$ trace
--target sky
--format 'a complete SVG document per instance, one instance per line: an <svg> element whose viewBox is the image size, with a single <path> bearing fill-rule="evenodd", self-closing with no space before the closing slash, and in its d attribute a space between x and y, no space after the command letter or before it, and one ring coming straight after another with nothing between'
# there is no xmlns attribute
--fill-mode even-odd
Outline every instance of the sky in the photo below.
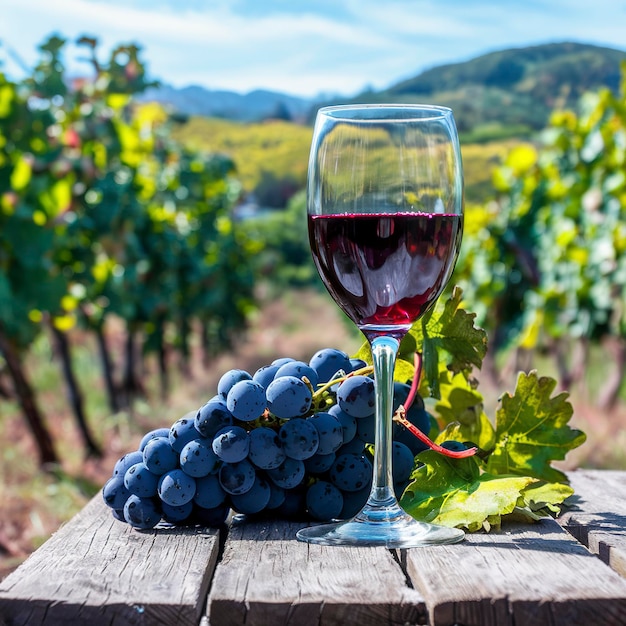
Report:
<svg viewBox="0 0 626 626"><path fill-rule="evenodd" d="M352 96L367 88L382 89L438 65L467 60L495 50L564 41L576 41L626 50L626 0L180 0L0 0L0 69L17 81L37 59L37 46L54 32L68 40L66 66L72 74L86 73L87 67L71 42L83 35L97 36L104 59L115 45L131 43L139 44L150 77L176 87L195 85L246 93L259 88L306 97L331 94Z"/></svg>

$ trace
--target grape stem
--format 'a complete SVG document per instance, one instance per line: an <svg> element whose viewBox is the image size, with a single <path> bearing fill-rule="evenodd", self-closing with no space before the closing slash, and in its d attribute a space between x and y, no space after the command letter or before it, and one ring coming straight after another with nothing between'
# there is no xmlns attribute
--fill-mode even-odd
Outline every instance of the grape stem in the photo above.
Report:
<svg viewBox="0 0 626 626"><path fill-rule="evenodd" d="M422 370L422 358L420 353L416 352L414 354L414 361L415 373L411 383L411 387L408 395L404 405L405 410L407 411L411 408L419 387L421 378Z"/></svg>
<svg viewBox="0 0 626 626"><path fill-rule="evenodd" d="M317 398L318 398L326 391L335 385L342 383L347 379L357 375L363 375L370 376L373 372L373 366L367 366L358 370L332 378L327 382L320 386L314 391L313 398L314 403Z"/></svg>
<svg viewBox="0 0 626 626"><path fill-rule="evenodd" d="M408 430L416 437L431 449L445 456L453 458L466 458L475 455L479 449L476 446L462 451L454 451L443 447L433 441L405 417L405 409L403 405L400 405L393 417L393 421L398 422Z"/></svg>
<svg viewBox="0 0 626 626"><path fill-rule="evenodd" d="M400 405L396 411L392 419L403 426L423 443L433 450L443 455L453 458L466 458L474 455L479 450L475 447L460 451L452 451L437 444L433 441L406 418L406 413L412 405L420 385L422 370L422 358L420 353L415 352L414 356L415 374L413 378L410 390L404 405Z"/></svg>

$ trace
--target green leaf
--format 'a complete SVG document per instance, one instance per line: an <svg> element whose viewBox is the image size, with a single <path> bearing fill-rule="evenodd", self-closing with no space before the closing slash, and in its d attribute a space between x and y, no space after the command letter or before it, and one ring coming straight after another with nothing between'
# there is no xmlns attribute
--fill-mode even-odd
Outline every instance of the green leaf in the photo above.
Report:
<svg viewBox="0 0 626 626"><path fill-rule="evenodd" d="M474 325L475 315L461 308L462 290L455 286L449 299L431 310L409 330L407 344L413 339L417 351L422 353L425 373L434 397L440 398L439 379L439 360L442 356L441 352L445 351L450 357L448 367L455 372L470 369L474 366L480 368L487 349L487 337L485 331Z"/></svg>
<svg viewBox="0 0 626 626"><path fill-rule="evenodd" d="M539 511L545 509L557 514L561 511L558 505L562 504L565 500L574 494L573 488L567 484L559 483L551 483L541 481L531 485L522 492L525 504L533 511Z"/></svg>
<svg viewBox="0 0 626 626"><path fill-rule="evenodd" d="M472 457L465 459L450 459L432 451L426 451L417 455L417 460L423 464L414 471L412 476L413 480L406 489L400 501L402 508L416 519L446 526L463 527L472 532L499 524L502 515L510 513L515 509L524 489L536 481L533 477L511 476L494 476L480 472L477 460Z"/></svg>
<svg viewBox="0 0 626 626"><path fill-rule="evenodd" d="M569 485L558 483L548 483L540 481L531 484L522 491L522 499L511 513L502 517L502 522L516 522L531 523L539 520L543 518L559 514L561 509L561 504L575 492Z"/></svg>
<svg viewBox="0 0 626 626"><path fill-rule="evenodd" d="M449 440L465 442L470 441L483 450L488 451L492 449L495 443L495 431L489 419L483 409L483 396L468 379L463 371L455 375L447 370L440 375L440 391L441 399L435 406L435 411L447 426L437 437L437 444Z"/></svg>
<svg viewBox="0 0 626 626"><path fill-rule="evenodd" d="M547 516L539 512L535 512L525 506L516 506L511 513L501 516L500 521L500 525L503 523L534 523Z"/></svg>
<svg viewBox="0 0 626 626"><path fill-rule="evenodd" d="M473 366L480 368L487 349L487 337L485 331L474 326L475 314L469 313L461 308L462 294L460 287L455 286L449 300L439 303L416 322L402 340L397 357L394 373L394 380L405 383L413 379L415 374L414 359L415 352L422 355L426 377L425 381L434 397L439 397L439 378L440 363L444 351L449 355L448 368L455 372L469 369ZM370 345L366 340L361 346L354 356L372 365L372 359Z"/></svg>
<svg viewBox="0 0 626 626"><path fill-rule="evenodd" d="M32 164L25 156L21 156L15 165L15 166L11 175L11 186L14 191L23 191L28 185L32 176Z"/></svg>
<svg viewBox="0 0 626 626"><path fill-rule="evenodd" d="M489 452L493 448L495 441L495 432L493 426L485 413L482 411L476 415L475 420L470 424L463 424L459 422L451 422L440 432L435 437L435 442L441 444L446 441L457 441L468 444L470 443L475 445L483 451Z"/></svg>
<svg viewBox="0 0 626 626"><path fill-rule="evenodd" d="M563 392L553 398L551 396L557 381L548 377L540 377L533 371L528 374L520 373L514 395L505 394L496 415L496 437L495 448L488 460L487 471L493 475L512 474L531 476L550 482L568 482L564 473L552 467L550 463L555 460L562 460L568 451L582 444L586 438L583 432L571 428L568 423L573 413L573 408L567 399L569 394Z"/></svg>

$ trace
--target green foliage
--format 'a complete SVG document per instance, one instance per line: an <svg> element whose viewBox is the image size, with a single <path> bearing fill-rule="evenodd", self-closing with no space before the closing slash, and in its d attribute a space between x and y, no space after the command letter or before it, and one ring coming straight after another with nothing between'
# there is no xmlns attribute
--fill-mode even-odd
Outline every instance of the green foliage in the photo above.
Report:
<svg viewBox="0 0 626 626"><path fill-rule="evenodd" d="M25 96L18 91L18 87L0 73L0 291L4 305L0 307L0 325L19 345L28 345L36 335L37 327L29 318L29 312L34 308L55 309L65 291L65 282L59 268L54 265L52 257L54 230L46 226L49 220L57 217L60 209L59 205L67 195L67 187L59 180L51 166L59 156L59 149L49 143L47 129L54 125L54 119L49 110L39 106L27 107Z"/></svg>
<svg viewBox="0 0 626 626"><path fill-rule="evenodd" d="M495 443L487 464L487 471L493 474L519 474L555 482L566 482L566 475L550 465L552 461L563 459L567 451L582 444L585 438L584 434L569 427L568 423L573 413L572 405L568 402L566 393L561 393L552 399L551 395L557 383L554 379L543 377L539 378L534 372L530 374L520 373L514 395L505 394L496 415L496 426Z"/></svg>
<svg viewBox="0 0 626 626"><path fill-rule="evenodd" d="M434 435L440 442L447 441L473 441L481 450L491 451L495 448L496 432L484 410L482 394L478 390L476 381L468 377L466 372L452 373L446 368L441 368L439 379L440 398L435 405L434 410L443 426L442 432Z"/></svg>
<svg viewBox="0 0 626 626"><path fill-rule="evenodd" d="M565 393L550 397L557 383L552 378L538 377L536 372L520 373L514 395L504 394L494 420L489 419L484 410L484 400L473 373L476 368L480 368L487 349L486 333L474 325L475 316L462 307L462 291L456 286L448 298L439 302L431 312L415 323L402 343L394 377L398 382L406 382L416 376L422 398L434 397L436 401L430 408L440 430L434 442L457 441L480 450L476 456L463 459L451 459L431 450L418 454L411 480L401 499L401 506L415 518L445 525L462 526L471 531L498 526L506 516L515 514L516 519L535 520L548 511L558 512L558 506L573 492L564 474L550 465L554 461L562 460L567 452L583 443L586 435L568 426L573 410ZM371 352L366 342L355 356L371 364ZM425 367L416 370L413 364L415 352Z"/></svg>
<svg viewBox="0 0 626 626"><path fill-rule="evenodd" d="M579 115L570 111L555 113L539 148L529 144L516 146L495 174L494 183L500 194L498 202L482 207L469 207L466 223L471 230L466 235L455 278L463 287L469 301L475 303L479 322L493 331L495 348L514 342L528 349L544 345L546 340L563 338L598 340L604 336L625 337L626 261L626 177L623 172L626 161L626 108L624 90L618 96L607 90L584 97Z"/></svg>
<svg viewBox="0 0 626 626"><path fill-rule="evenodd" d="M469 371L474 367L480 367L487 348L486 332L474 325L475 316L461 307L462 293L461 288L455 287L449 298L439 300L435 306L415 322L403 340L398 353L394 375L396 381L404 383L413 379L416 373L414 354L419 353L424 361L425 383L430 389L430 394L439 398L439 372L441 367L445 367L454 372ZM365 341L355 356L369 364L373 363L369 341Z"/></svg>
<svg viewBox="0 0 626 626"><path fill-rule="evenodd" d="M401 500L401 506L417 519L447 526L463 527L470 532L499 528L503 522L511 521L532 522L551 514L558 514L562 503L575 492L568 484L541 481L528 476L496 475L483 471L480 463L474 456L467 459L450 459L431 450L418 454L419 464L412 476L412 481L405 491Z"/></svg>
<svg viewBox="0 0 626 626"><path fill-rule="evenodd" d="M494 476L481 472L477 461L472 457L468 459L449 459L431 450L419 454L420 465L412 475L412 481L405 491L401 500L402 507L417 519L449 526L464 527L471 532L483 529L487 523L491 526L499 526L502 516L513 512L526 488L535 482L533 478L520 476L502 477Z"/></svg>
<svg viewBox="0 0 626 626"><path fill-rule="evenodd" d="M321 286L321 281L313 262L308 241L308 230L306 216L306 200L304 192L300 192L292 198L286 209L267 211L258 216L249 218L242 222L241 226L251 239L263 242L263 249L254 261L259 274L271 277L272 287L279 290L289 287L300 287L310 285Z"/></svg>
<svg viewBox="0 0 626 626"><path fill-rule="evenodd" d="M573 411L564 394L550 398L556 383L552 378L541 378L532 372L520 375L514 395L505 395L496 416L494 427L481 410L468 411L466 402L452 399L459 396L470 397L476 408L482 405L482 398L463 376L457 376L447 390L448 401L435 406L444 414L444 421L456 416L458 421L450 421L436 439L437 443L451 440L477 445L482 449L478 455L465 459L450 459L429 450L417 455L412 480L402 496L401 505L414 517L437 523L466 527L470 531L497 526L511 514L517 519L531 521L548 512L558 513L560 504L573 493L564 474L551 466L552 461L562 460L567 452L583 443L585 434L567 425Z"/></svg>
<svg viewBox="0 0 626 626"><path fill-rule="evenodd" d="M244 325L253 303L254 274L251 261L259 248L230 216L240 190L230 158L189 150L171 139L172 124L160 106L135 104L132 96L150 86L137 45L116 47L106 62L98 60L96 40L84 37L77 42L87 49L95 78L75 81L69 86L62 60L65 40L55 36L40 47L42 56L32 75L17 85L0 73L0 303L0 327L24 350L31 344L43 320L50 318L61 331L80 323L99 327L110 314L124 319L130 332L142 332L147 350L162 346L165 325L169 325L173 343L186 347L194 319L201 321L206 339L218 350L229 344L230 336Z"/></svg>
<svg viewBox="0 0 626 626"><path fill-rule="evenodd" d="M415 351L422 353L425 365L425 373L433 396L439 397L439 359L442 352L449 356L447 367L451 372L467 371L473 367L480 367L487 350L487 340L484 331L473 326L475 316L461 308L462 290L455 287L452 294L438 309L431 308L409 331L408 337L415 339ZM407 348L403 345L403 351Z"/></svg>
<svg viewBox="0 0 626 626"><path fill-rule="evenodd" d="M459 137L462 145L479 145L503 141L509 139L530 139L534 133L533 129L526 125L522 124L509 124L505 125L498 122L487 122L475 126L470 130L460 133ZM477 200L477 197L469 195L470 200Z"/></svg>
<svg viewBox="0 0 626 626"><path fill-rule="evenodd" d="M194 150L217 152L228 155L235 162L239 179L245 192L261 192L262 197L266 192L274 181L274 188L281 184L291 186L292 190L305 188L307 167L312 132L312 128L280 120L273 120L262 123L251 123L247 124L218 119L193 117L173 130L173 136L178 141Z"/></svg>

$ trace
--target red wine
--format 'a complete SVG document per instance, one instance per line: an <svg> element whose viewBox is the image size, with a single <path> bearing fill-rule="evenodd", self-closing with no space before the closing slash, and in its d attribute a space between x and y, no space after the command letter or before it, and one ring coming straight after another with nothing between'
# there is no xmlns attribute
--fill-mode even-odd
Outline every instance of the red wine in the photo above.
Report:
<svg viewBox="0 0 626 626"><path fill-rule="evenodd" d="M461 215L413 213L373 213L365 214L309 215L309 237L313 257L321 277L329 292L338 304L366 335L370 332L388 332L396 326L400 336L423 314L442 292L451 275L460 247L463 223Z"/></svg>

